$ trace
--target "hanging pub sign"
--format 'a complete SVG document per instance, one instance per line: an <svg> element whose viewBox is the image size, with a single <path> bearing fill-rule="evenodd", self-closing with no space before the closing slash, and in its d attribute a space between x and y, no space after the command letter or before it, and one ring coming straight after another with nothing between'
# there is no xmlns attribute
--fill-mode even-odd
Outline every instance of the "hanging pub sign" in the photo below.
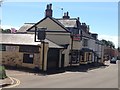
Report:
<svg viewBox="0 0 120 90"><path fill-rule="evenodd" d="M78 41L80 41L80 39L81 41L80 34L74 34L73 36L73 40Z"/></svg>
<svg viewBox="0 0 120 90"><path fill-rule="evenodd" d="M46 37L46 31L45 33L46 28L38 28L38 40L44 40Z"/></svg>

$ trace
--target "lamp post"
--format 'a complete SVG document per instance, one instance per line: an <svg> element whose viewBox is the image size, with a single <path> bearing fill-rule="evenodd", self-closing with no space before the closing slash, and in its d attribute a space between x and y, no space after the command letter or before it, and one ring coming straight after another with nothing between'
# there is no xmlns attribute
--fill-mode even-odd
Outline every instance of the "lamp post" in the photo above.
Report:
<svg viewBox="0 0 120 90"><path fill-rule="evenodd" d="M46 31L44 31L48 28L37 28L37 26L35 26L35 42L40 42L43 43L42 56L42 69L44 72L44 54L45 50L44 52L45 45L45 42L44 41L46 37ZM36 38L37 35L37 39ZM38 39L38 41L36 40Z"/></svg>

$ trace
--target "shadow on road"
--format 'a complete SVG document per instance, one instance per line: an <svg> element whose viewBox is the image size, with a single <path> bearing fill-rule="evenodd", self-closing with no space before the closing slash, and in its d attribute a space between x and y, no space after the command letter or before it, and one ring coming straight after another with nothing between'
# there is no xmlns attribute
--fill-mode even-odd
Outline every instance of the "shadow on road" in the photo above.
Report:
<svg viewBox="0 0 120 90"><path fill-rule="evenodd" d="M98 63L94 63L92 64L88 64L84 65L74 66L67 67L60 69L52 69L48 71L45 72L41 71L37 72L33 70L35 69L31 69L22 67L16 67L6 66L5 65L6 69L10 70L14 70L23 72L34 73L36 75L46 75L57 74L67 72L67 71L72 72L89 72L87 71L99 68L105 68L109 66L110 65L105 65Z"/></svg>
<svg viewBox="0 0 120 90"><path fill-rule="evenodd" d="M90 70L96 69L99 68L105 68L109 66L110 65L106 65L98 63L92 63L94 64L89 64L77 66L72 66L61 69L57 70L51 70L47 72L47 75L54 74L68 72L66 71L73 72L86 72L86 73Z"/></svg>

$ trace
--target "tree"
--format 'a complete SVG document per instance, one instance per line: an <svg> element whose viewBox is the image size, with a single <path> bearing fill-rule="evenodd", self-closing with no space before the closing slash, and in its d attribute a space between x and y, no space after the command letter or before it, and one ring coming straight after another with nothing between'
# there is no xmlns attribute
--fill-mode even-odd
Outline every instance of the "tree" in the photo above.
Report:
<svg viewBox="0 0 120 90"><path fill-rule="evenodd" d="M8 29L3 30L2 28L1 32L4 33L11 33L11 31L12 30Z"/></svg>
<svg viewBox="0 0 120 90"><path fill-rule="evenodd" d="M115 48L115 46L113 42L112 41L108 41L104 39L101 40L104 45L110 47L111 48Z"/></svg>
<svg viewBox="0 0 120 90"><path fill-rule="evenodd" d="M111 48L115 48L115 46L113 42L112 41L108 41L108 46Z"/></svg>
<svg viewBox="0 0 120 90"><path fill-rule="evenodd" d="M104 39L101 40L101 41L104 45L108 46L109 45L107 41Z"/></svg>

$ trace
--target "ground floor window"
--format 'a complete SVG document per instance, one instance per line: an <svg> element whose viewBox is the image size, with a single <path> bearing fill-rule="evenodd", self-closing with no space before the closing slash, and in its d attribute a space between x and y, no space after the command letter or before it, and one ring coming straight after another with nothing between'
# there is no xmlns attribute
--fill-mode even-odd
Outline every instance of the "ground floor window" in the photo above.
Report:
<svg viewBox="0 0 120 90"><path fill-rule="evenodd" d="M83 52L85 53L81 52L80 53L81 57L80 60L81 62L85 62L92 61L92 53L90 52Z"/></svg>
<svg viewBox="0 0 120 90"><path fill-rule="evenodd" d="M28 63L33 64L34 56L34 54L24 54L23 57L23 63Z"/></svg>
<svg viewBox="0 0 120 90"><path fill-rule="evenodd" d="M6 51L6 45L0 45L0 51Z"/></svg>
<svg viewBox="0 0 120 90"><path fill-rule="evenodd" d="M75 64L79 63L80 59L80 54L79 50L72 50L71 53L71 63Z"/></svg>

